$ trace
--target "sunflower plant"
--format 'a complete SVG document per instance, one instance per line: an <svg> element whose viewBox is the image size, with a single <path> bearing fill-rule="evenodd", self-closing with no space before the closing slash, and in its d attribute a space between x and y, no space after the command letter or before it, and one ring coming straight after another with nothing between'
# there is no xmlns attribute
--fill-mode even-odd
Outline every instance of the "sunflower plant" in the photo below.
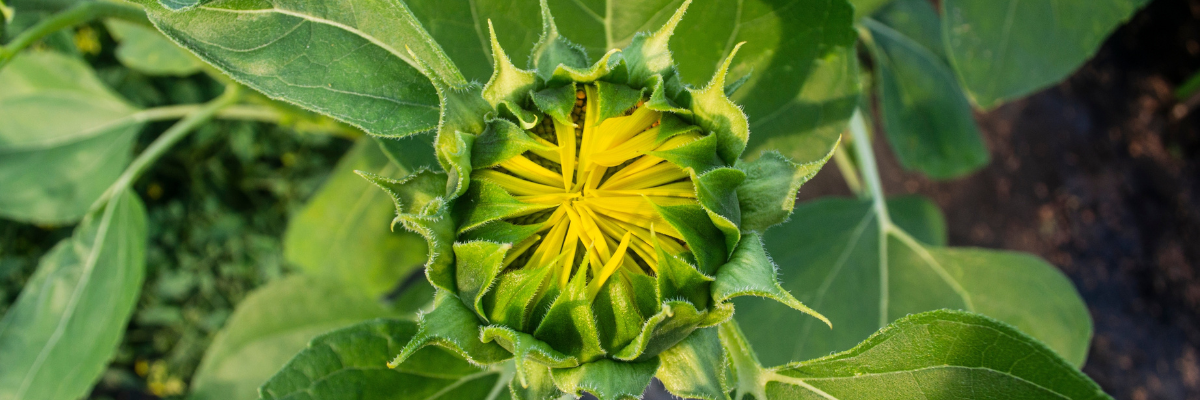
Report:
<svg viewBox="0 0 1200 400"><path fill-rule="evenodd" d="M192 398L333 399L549 399L593 396L602 400L640 398L655 382L675 397L709 399L1005 398L1108 399L1079 369L1088 350L1092 321L1070 282L1042 260L1018 253L946 247L940 213L925 200L884 196L860 92L863 82L854 48L860 36L879 61L880 91L900 89L892 72L910 72L887 44L900 39L883 22L900 26L912 1L899 0L873 17L861 15L883 3L835 1L627 3L355 0L143 0L138 4L86 1L33 26L0 49L0 83L14 89L0 95L0 121L28 121L20 116L60 95L78 102L76 117L46 128L0 122L0 161L0 177L23 183L0 197L0 214L41 224L81 221L69 241L49 254L0 326L0 399L76 399L91 385L113 352L141 284L147 230L144 207L130 187L163 151L212 118L245 119L349 138L356 143L309 205L292 218L283 255L303 273L267 285L245 301L214 341L190 386ZM19 51L58 29L99 18L122 44L115 55L131 70L150 75L206 74L226 91L208 103L138 110L102 86L83 63L52 53ZM797 192L832 159L859 199L823 199L796 205ZM134 159L96 158L88 143L116 143L127 153L144 122L182 118ZM18 132L70 133L74 124L97 125L82 143L33 140ZM58 160L38 177L12 172L42 160ZM93 180L64 179L86 165L100 165ZM67 302L54 302L55 282L71 289ZM885 117L897 107L883 92ZM946 7L973 8L953 0Z"/></svg>

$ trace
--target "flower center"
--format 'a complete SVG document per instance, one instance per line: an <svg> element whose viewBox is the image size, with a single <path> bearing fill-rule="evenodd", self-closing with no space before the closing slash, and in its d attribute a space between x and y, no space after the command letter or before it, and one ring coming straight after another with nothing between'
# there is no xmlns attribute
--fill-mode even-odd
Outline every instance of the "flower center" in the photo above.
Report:
<svg viewBox="0 0 1200 400"><path fill-rule="evenodd" d="M552 268L553 280L564 286L570 281L576 267L589 268L589 292L593 296L618 269L650 274L657 272L660 248L668 256L688 252L682 235L663 219L656 207L698 204L690 174L679 167L650 153L677 148L702 137L694 132L672 135L660 132L660 113L649 109L641 102L621 116L599 120L595 86L589 85L578 91L571 121L560 121L547 117L531 133L548 148L529 152L501 163L497 168L474 171L474 177L495 183L522 202L547 206L541 211L509 220L518 225L539 225L537 233L515 245L504 260L505 268Z"/></svg>

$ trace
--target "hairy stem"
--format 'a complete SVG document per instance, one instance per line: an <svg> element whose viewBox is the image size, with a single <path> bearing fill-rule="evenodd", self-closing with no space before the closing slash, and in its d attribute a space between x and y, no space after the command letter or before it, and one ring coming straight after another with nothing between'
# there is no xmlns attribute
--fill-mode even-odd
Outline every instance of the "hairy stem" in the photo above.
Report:
<svg viewBox="0 0 1200 400"><path fill-rule="evenodd" d="M240 86L228 86L223 94L217 98L194 109L182 119L165 131L146 148L142 153L138 155L115 182L92 206L93 211L102 206L116 193L126 189L154 162L158 160L165 152L189 134L192 130L216 116L221 110L233 104L239 99L241 90ZM166 107L172 110L160 110L162 115L168 115L167 111L182 112L183 108L177 107Z"/></svg>
<svg viewBox="0 0 1200 400"><path fill-rule="evenodd" d="M41 21L36 25L22 32L11 41L0 49L0 68L4 67L15 55L40 39L54 32L101 18L117 18L151 26L144 10L138 7L125 4L103 1L90 1L80 3Z"/></svg>
<svg viewBox="0 0 1200 400"><path fill-rule="evenodd" d="M720 324L718 330L720 339L736 375L736 383L735 388L737 392L735 400L742 400L748 393L756 399L766 399L765 386L768 376L767 371L763 368L756 355L741 331L736 321L732 320Z"/></svg>

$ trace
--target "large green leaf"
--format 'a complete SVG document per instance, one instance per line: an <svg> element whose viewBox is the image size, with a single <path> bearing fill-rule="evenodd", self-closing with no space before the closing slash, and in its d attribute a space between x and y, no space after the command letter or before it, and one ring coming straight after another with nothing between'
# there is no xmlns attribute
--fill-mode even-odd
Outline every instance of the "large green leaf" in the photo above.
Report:
<svg viewBox="0 0 1200 400"><path fill-rule="evenodd" d="M804 303L832 321L832 329L814 319L767 301L739 300L737 320L758 327L746 333L768 366L816 357L849 348L892 321L911 313L944 308L974 311L1008 322L1042 341L1076 365L1081 365L1087 353L1092 329L1088 311L1070 281L1055 268L1031 254L980 249L935 247L920 242L867 201L825 199L799 205L789 222L765 234L766 248L780 268L783 286ZM905 221L918 222L925 218L908 217Z"/></svg>
<svg viewBox="0 0 1200 400"><path fill-rule="evenodd" d="M388 367L388 357L399 352L418 330L416 324L410 321L382 319L361 323L317 337L259 390L263 399L321 399L325 400L354 399L426 400L475 399L483 400L508 399L508 384L514 373L508 369L485 369L474 366L450 352L437 347L427 347L414 354L406 361L392 368Z"/></svg>
<svg viewBox="0 0 1200 400"><path fill-rule="evenodd" d="M315 277L298 274L272 282L256 290L242 301L208 349L192 383L192 399L251 400L258 398L257 389L282 367L314 337L333 330L370 319L394 315L391 311L375 300L344 286Z"/></svg>
<svg viewBox="0 0 1200 400"><path fill-rule="evenodd" d="M1095 400L1112 399L1085 375L1044 345L1007 324L976 314L958 311L940 310L908 316L886 327L850 350L818 359L769 369L763 369L751 355L744 354L745 344L736 327L722 325L721 338L731 353L734 370L741 379L738 383L739 394L753 394L755 399L962 399Z"/></svg>
<svg viewBox="0 0 1200 400"><path fill-rule="evenodd" d="M372 296L383 294L394 288L409 273L421 267L425 259L426 246L422 237L401 229L393 231L390 224L395 212L391 197L354 172L358 170L371 172L383 176L398 178L408 174L407 169L391 161L372 138L363 138L347 153L335 168L324 185L314 196L302 211L291 220L284 238L284 252L287 260L313 275L333 278Z"/></svg>
<svg viewBox="0 0 1200 400"><path fill-rule="evenodd" d="M986 165L989 160L989 154L974 120L971 107L949 66L934 50L942 48L939 40L934 49L921 42L938 36L936 30L940 27L936 12L927 0L896 0L878 13L879 20L865 19L862 24L869 30L871 49L874 56L880 111L889 141L903 167L920 171L935 179L954 178L974 171ZM896 23L894 27L883 22Z"/></svg>
<svg viewBox="0 0 1200 400"><path fill-rule="evenodd" d="M944 41L951 63L976 104L984 108L991 108L1004 101L1023 96L1063 79L1094 55L1105 38L1149 0L945 0L942 4Z"/></svg>
<svg viewBox="0 0 1200 400"><path fill-rule="evenodd" d="M117 178L129 162L132 146L144 119L138 110L102 84L88 65L77 59L50 52L29 52L16 58L0 72L0 142L0 216L31 222L60 224L78 220L87 212L90 206Z"/></svg>
<svg viewBox="0 0 1200 400"><path fill-rule="evenodd" d="M122 64L130 68L149 75L163 75L184 76L199 72L204 65L199 59L166 38L159 32L146 26L120 20L110 19L105 22L109 32L121 42L114 54Z"/></svg>
<svg viewBox="0 0 1200 400"><path fill-rule="evenodd" d="M59 243L42 258L36 271L15 302L0 321L0 390L0 400L74 400L85 396L104 370L116 350L140 291L144 274L147 231L145 209L135 194L122 190L114 195L107 205L84 218L71 237Z"/></svg>
<svg viewBox="0 0 1200 400"><path fill-rule="evenodd" d="M402 3L395 0L294 0L248 1L222 0L176 12L167 9L154 0L142 0L153 23L171 38L237 80L274 98L285 100L342 120L375 135L399 137L435 129L439 116L439 98L425 73L457 86L466 82L455 67Z"/></svg>
<svg viewBox="0 0 1200 400"><path fill-rule="evenodd" d="M488 25L489 19L494 26L499 42L514 64L520 67L526 66L527 58L541 34L542 25L538 1L500 0L409 0L404 1L435 40L442 45L448 55L468 79L486 83L492 74L493 64Z"/></svg>

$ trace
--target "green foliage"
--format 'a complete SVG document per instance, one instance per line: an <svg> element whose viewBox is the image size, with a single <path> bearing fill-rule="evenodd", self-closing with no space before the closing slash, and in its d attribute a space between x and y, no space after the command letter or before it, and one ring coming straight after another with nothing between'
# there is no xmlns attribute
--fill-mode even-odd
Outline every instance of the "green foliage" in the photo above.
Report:
<svg viewBox="0 0 1200 400"><path fill-rule="evenodd" d="M358 4L336 3L333 8L307 7L321 2L277 1L272 4L251 4L224 2L175 13L153 2L145 3L150 18L171 37L203 59L242 83L266 94L342 120L375 135L400 137L432 129L437 125L439 104L436 92L410 57L418 57L430 66L427 71L446 78L462 80L457 71L441 54L406 9L398 3L375 0Z"/></svg>
<svg viewBox="0 0 1200 400"><path fill-rule="evenodd" d="M0 399L21 399L72 400L85 395L116 350L140 288L144 274L147 233L145 209L137 196L122 189L103 207L87 215L70 238L59 243L45 255L21 295L0 321L0 355L4 360L4 374L0 374Z"/></svg>
<svg viewBox="0 0 1200 400"><path fill-rule="evenodd" d="M495 399L503 393L505 380L500 379L504 373L476 367L449 352L436 348L424 348L407 362L391 367L387 363L387 355L396 353L416 332L416 325L410 321L381 319L362 323L317 337L263 386L260 391L262 399L334 399L347 398L370 399Z"/></svg>
<svg viewBox="0 0 1200 400"><path fill-rule="evenodd" d="M0 191L0 215L28 222L60 224L76 221L84 215L92 204L115 180L129 162L133 144L145 118L131 105L98 80L89 66L77 59L49 52L33 52L17 58L0 72L0 86L5 88L0 94L0 180L6 187Z"/></svg>
<svg viewBox="0 0 1200 400"><path fill-rule="evenodd" d="M120 62L131 69L150 75L161 75L186 76L200 71L204 65L202 61L178 46L152 28L120 20L113 19L106 21L106 26L115 39L121 42L120 46L115 50L115 55Z"/></svg>
<svg viewBox="0 0 1200 400"><path fill-rule="evenodd" d="M942 56L938 16L927 0L896 0L877 14L879 21L866 19L862 22L871 34L869 43L875 63L876 84L883 123L890 143L902 165L907 169L918 170L935 179L954 178L981 168L989 162L989 155L974 121L970 105L949 66Z"/></svg>
<svg viewBox="0 0 1200 400"><path fill-rule="evenodd" d="M875 331L908 314L942 308L960 309L977 312L1012 324L1044 342L1075 365L1083 364L1091 334L1091 319L1070 282L1059 271L1038 258L1024 254L978 249L942 248L921 243L873 207L871 202L835 199L823 199L799 206L791 221L768 233L765 245L783 271L784 287L806 304L822 313L832 322L833 330L809 318L799 318L770 302L740 302L737 318L744 323L769 324L773 329L749 331L747 335L767 364L776 365L848 349ZM919 227L915 230L940 231L945 228ZM794 335L777 335L778 331L798 332ZM921 221L916 217L906 217L903 221Z"/></svg>
<svg viewBox="0 0 1200 400"><path fill-rule="evenodd" d="M1098 49L1104 39L1149 0L1076 0L1055 2L1008 0L988 1L948 0L943 3L942 31L949 60L975 103L984 108L992 108L1001 102L1023 96L1061 80L1088 60Z"/></svg>
<svg viewBox="0 0 1200 400"><path fill-rule="evenodd" d="M384 176L401 177L411 172L389 160L373 139L365 138L359 140L334 169L324 185L309 202L307 206L292 218L284 237L284 253L287 260L307 273L341 281L350 287L355 287L370 296L379 296L391 290L409 273L422 265L425 255L420 250L425 246L419 236L405 232L392 232L390 218L393 212L392 202L387 195L357 175L356 170L368 171Z"/></svg>
<svg viewBox="0 0 1200 400"><path fill-rule="evenodd" d="M854 23L871 59L883 126L901 164L936 179L961 176L985 165L989 157L972 119L971 101L986 108L1057 81L1092 55L1102 38L1145 1L1114 0L1044 4L945 0L942 17L924 0L789 0L768 3L718 0L688 9L690 1L602 1L410 0L139 0L162 36L147 27L141 9L117 3L86 3L39 22L40 12L72 7L73 1L17 2L10 34L27 27L0 55L20 54L0 77L0 216L42 224L79 223L72 236L50 250L0 324L0 398L75 399L85 394L115 354L117 366L145 357L146 338L185 376L212 332L222 325L192 383L192 397L246 399L261 398L546 399L589 393L602 400L637 398L655 376L675 395L712 400L888 397L1108 398L1076 368L1087 354L1092 322L1071 283L1041 259L1020 253L946 247L946 223L934 204L921 198L885 200L862 117L851 126L853 159L836 150L847 121L861 106ZM550 234L535 217L551 209L485 176L535 154L543 186L562 177L569 197L575 165L589 145L566 133L552 143L534 127L571 130L577 101L589 102L582 131L603 119L649 110L659 116L645 157L682 171L691 203L647 204L653 220L639 254L626 264L598 262L615 246L594 240L551 251L546 270L510 267L522 250ZM274 123L300 130L359 137L358 131L272 100L238 94L241 85L365 130L304 208L293 205L317 187L317 180L283 174L256 181L264 160L307 171L329 164L323 155L276 149L249 123L200 125L214 116ZM795 207L796 192L833 156L850 183L862 174L864 200L823 199ZM119 45L89 59L102 67L101 80L80 58L48 52L19 52L29 46L67 49L76 55L94 52L97 22L71 36L59 30L101 18ZM129 161L145 122L183 117ZM198 138L161 171L141 177L146 169L196 127ZM253 190L271 192L279 206L230 207ZM251 293L226 322L228 309L254 286L284 274L284 260L301 271ZM200 203L158 202L165 188L202 193ZM412 322L403 317L428 303L432 289L413 273L423 260L437 299ZM236 164L211 148L226 133ZM115 351L130 314L136 339ZM665 234L687 245L674 253L659 245ZM152 199L148 218L131 186ZM667 150L651 151L671 139L692 141ZM196 168L223 178L199 184ZM9 263L6 253L0 275L21 277ZM292 215L281 245L277 220ZM159 377L150 374L151 391L165 397ZM143 275L150 283L138 299Z"/></svg>
<svg viewBox="0 0 1200 400"><path fill-rule="evenodd" d="M765 370L751 357L732 351L733 368L738 376L755 378L739 380L738 391L760 398L777 399L825 398L902 399L1016 398L1025 399L1110 399L1095 383L1043 345L1009 325L986 317L957 311L939 310L908 316L884 328L852 349L810 361L794 363ZM744 342L736 328L723 326L721 338L732 349L745 349Z"/></svg>
<svg viewBox="0 0 1200 400"><path fill-rule="evenodd" d="M253 292L243 300L209 347L192 383L191 398L235 400L258 398L257 388L265 383L273 373L281 368L315 336L365 320L390 316L395 313L373 299L362 295L357 287L340 285L314 276L294 275L268 284Z"/></svg>

